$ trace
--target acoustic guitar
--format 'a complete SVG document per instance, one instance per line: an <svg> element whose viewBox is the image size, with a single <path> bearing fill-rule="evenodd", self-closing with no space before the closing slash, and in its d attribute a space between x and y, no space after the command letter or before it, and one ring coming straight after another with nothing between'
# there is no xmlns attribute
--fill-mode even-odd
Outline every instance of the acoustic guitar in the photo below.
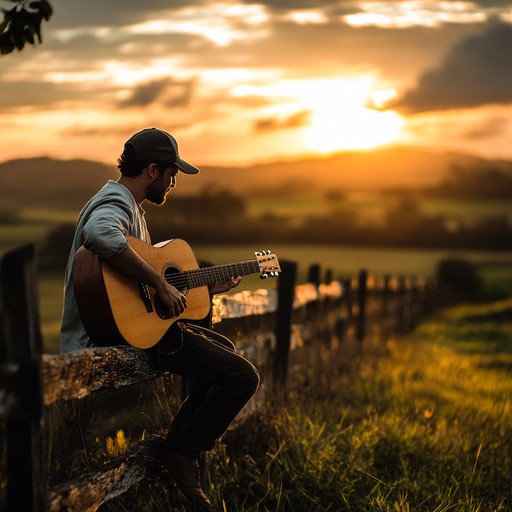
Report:
<svg viewBox="0 0 512 512"><path fill-rule="evenodd" d="M187 297L187 309L179 316L170 318L167 310L163 307L153 289L146 284L125 276L99 257L83 247L78 250L73 260L72 277L75 296L82 321L87 332L96 346L107 346L125 342L137 348L146 349L155 346L172 324L178 320L198 320L207 316L212 305L207 285L228 280L232 277L261 273L262 278L277 276L280 271L279 263L276 255L266 251L254 253L257 259L243 262L200 268L189 244L180 238L162 242L153 246L133 237L127 237L130 246L171 284Z"/></svg>

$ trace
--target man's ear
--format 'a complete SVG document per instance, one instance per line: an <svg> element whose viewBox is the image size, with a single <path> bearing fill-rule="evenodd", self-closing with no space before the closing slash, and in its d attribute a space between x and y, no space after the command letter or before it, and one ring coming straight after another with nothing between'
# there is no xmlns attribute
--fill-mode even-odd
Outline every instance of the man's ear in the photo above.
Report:
<svg viewBox="0 0 512 512"><path fill-rule="evenodd" d="M153 180L157 177L158 177L159 170L156 164L154 163L150 163L146 168L145 170L147 171L147 176L152 180Z"/></svg>

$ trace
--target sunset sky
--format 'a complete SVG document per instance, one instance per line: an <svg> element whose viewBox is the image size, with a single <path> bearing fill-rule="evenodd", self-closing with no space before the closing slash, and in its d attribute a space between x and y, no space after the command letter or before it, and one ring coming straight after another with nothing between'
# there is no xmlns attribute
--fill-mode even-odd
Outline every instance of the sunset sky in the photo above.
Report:
<svg viewBox="0 0 512 512"><path fill-rule="evenodd" d="M62 158L85 158L114 163L126 138L143 127L158 126L177 136L183 157L197 164L241 164L351 149L369 149L388 144L402 144L468 152L493 157L512 159L512 6L510 0L452 1L338 1L290 0L236 1L90 0L86 1L50 0L56 12L43 27L43 44L0 57L1 162L11 158L46 155Z"/></svg>

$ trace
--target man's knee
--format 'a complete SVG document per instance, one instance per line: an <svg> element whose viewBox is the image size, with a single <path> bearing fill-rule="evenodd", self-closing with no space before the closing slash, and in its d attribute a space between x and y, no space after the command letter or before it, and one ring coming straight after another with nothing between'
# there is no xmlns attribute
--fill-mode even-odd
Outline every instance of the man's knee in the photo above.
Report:
<svg viewBox="0 0 512 512"><path fill-rule="evenodd" d="M243 379L244 389L248 396L252 396L256 393L259 387L260 383L260 376L259 372L256 367L252 365L248 360L246 366Z"/></svg>

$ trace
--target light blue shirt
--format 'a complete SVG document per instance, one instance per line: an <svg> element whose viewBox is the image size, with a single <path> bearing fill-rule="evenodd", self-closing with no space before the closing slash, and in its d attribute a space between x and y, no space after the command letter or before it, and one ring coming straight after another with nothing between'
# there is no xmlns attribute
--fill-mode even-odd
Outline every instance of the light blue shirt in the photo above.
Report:
<svg viewBox="0 0 512 512"><path fill-rule="evenodd" d="M150 237L146 223L144 210L138 205L130 191L123 185L110 180L84 207L78 217L75 234L66 268L65 275L64 305L61 329L60 344L61 353L65 353L75 350L94 346L82 323L75 298L71 276L72 263L75 253L83 245L104 260L124 251L128 245L126 236L130 235L141 239L147 243L151 243Z"/></svg>

